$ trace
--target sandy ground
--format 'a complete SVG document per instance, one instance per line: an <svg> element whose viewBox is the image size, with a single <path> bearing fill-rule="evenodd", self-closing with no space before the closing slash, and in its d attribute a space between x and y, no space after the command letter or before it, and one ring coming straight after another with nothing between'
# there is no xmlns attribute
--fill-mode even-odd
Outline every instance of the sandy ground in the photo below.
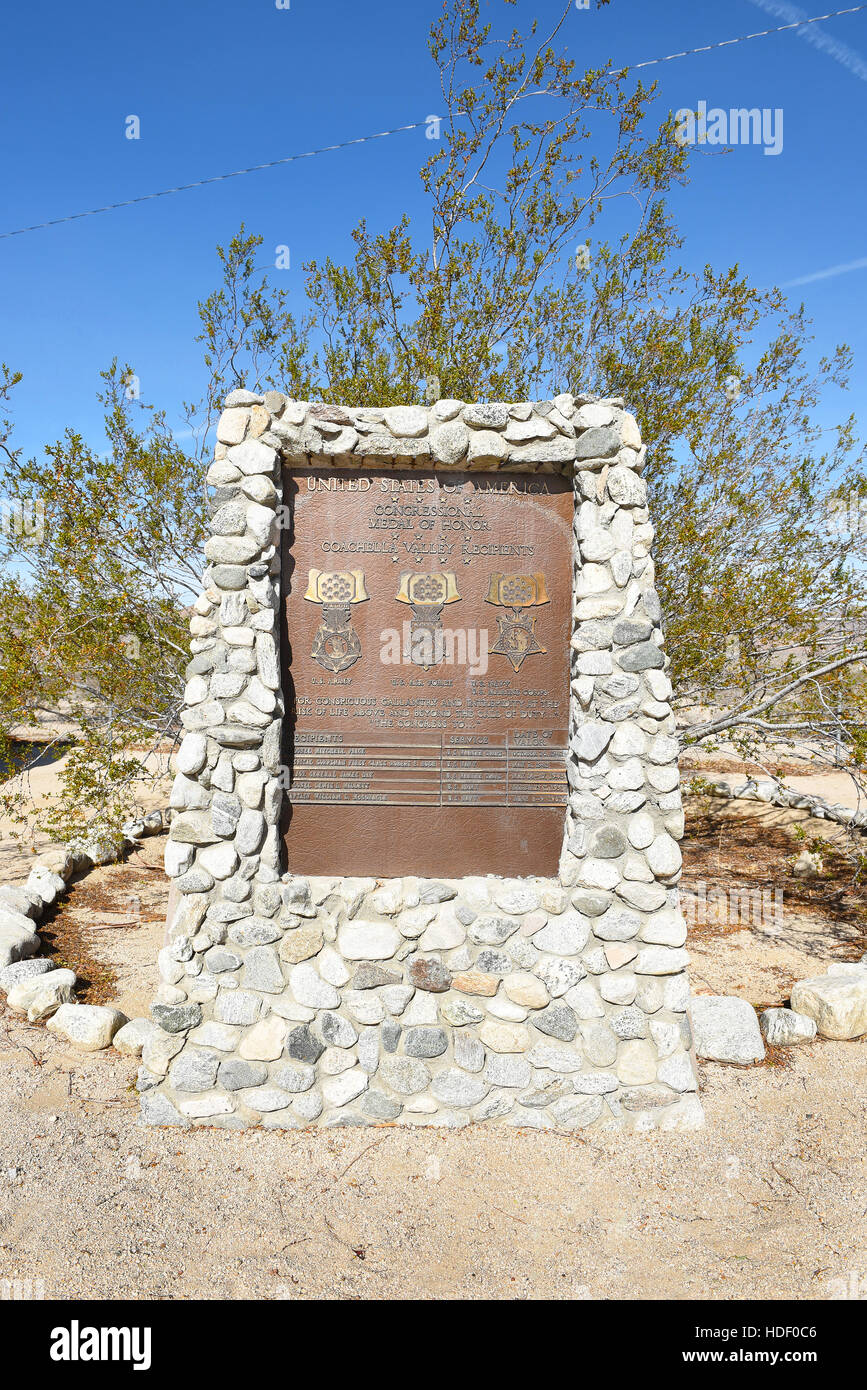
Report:
<svg viewBox="0 0 867 1390"><path fill-rule="evenodd" d="M21 882L26 878L34 857L52 846L52 842L45 834L29 832L23 834L4 817L0 815L0 883ZM142 759L149 776L136 787L140 812L168 806L172 778L168 774L166 756L150 753ZM56 797L61 785L60 776L68 761L68 754L56 761L32 768L26 775L27 790L32 801L38 808ZM11 781L20 787L24 778L23 774Z"/></svg>
<svg viewBox="0 0 867 1390"><path fill-rule="evenodd" d="M114 1053L82 1054L7 1011L0 1011L0 1278L42 1280L48 1298L663 1299L826 1299L840 1290L835 1281L867 1280L867 1039L790 1049L749 1070L708 1064L700 1077L708 1127L696 1134L586 1137L475 1127L454 1133L389 1127L291 1133L151 1130L138 1126L133 1062ZM867 949L861 905L829 881L785 891L782 930L696 923L690 944L696 990L733 990L760 1003L783 1002L793 979ZM81 954L92 976L85 997L110 997L129 1011L144 1010L154 988L167 882L158 869L163 842L155 837L130 864L99 869L77 886L49 926L57 951ZM684 882L783 882L791 838L775 811L758 806L739 813L698 803L691 818Z"/></svg>

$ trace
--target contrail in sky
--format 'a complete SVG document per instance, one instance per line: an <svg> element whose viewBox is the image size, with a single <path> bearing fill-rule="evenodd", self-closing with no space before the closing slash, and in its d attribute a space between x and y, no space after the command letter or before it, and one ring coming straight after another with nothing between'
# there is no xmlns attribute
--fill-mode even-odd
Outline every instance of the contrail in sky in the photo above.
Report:
<svg viewBox="0 0 867 1390"><path fill-rule="evenodd" d="M780 288L790 288L815 282L820 280L834 278L840 275L867 268L867 256L847 263L843 263L817 271L808 274L791 280L782 284Z"/></svg>

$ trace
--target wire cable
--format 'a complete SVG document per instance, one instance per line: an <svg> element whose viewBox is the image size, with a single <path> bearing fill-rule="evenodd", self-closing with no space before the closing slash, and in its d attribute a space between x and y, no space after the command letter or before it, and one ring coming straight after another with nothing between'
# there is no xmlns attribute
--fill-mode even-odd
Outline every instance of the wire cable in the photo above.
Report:
<svg viewBox="0 0 867 1390"><path fill-rule="evenodd" d="M0 240L56 226L199 188L219 182L378 140L400 133L421 128L427 124L427 119L283 157L143 195L1 233ZM630 65L615 71L630 72L689 56L704 53L828 20L867 9L867 2L848 8L726 40ZM526 95L545 95L550 93L543 90ZM456 112L456 118L467 113Z"/></svg>

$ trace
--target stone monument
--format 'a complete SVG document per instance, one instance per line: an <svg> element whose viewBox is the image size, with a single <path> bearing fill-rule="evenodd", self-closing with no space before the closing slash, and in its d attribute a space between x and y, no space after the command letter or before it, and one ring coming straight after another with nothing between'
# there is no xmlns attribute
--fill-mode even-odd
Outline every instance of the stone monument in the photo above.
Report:
<svg viewBox="0 0 867 1390"><path fill-rule="evenodd" d="M214 491L203 593L196 602L166 869L173 881L159 993L151 1013L161 1029L146 1045L138 1082L147 1123L281 1128L385 1122L458 1126L473 1121L539 1128L691 1129L703 1123L690 1044L684 921L677 902L683 825L674 734L638 426L621 401L565 395L541 402L342 408L235 390L227 399L208 482Z"/></svg>

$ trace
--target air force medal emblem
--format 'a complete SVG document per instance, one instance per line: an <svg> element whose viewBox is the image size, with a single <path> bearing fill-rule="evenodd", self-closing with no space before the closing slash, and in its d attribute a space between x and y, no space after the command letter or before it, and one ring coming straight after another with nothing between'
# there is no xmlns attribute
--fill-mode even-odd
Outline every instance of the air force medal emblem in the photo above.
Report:
<svg viewBox="0 0 867 1390"><path fill-rule="evenodd" d="M406 639L406 654L412 663L426 669L443 661L444 647L440 618L443 606L460 600L455 574L451 572L418 573L404 572L400 577L396 600L411 605L412 617Z"/></svg>

